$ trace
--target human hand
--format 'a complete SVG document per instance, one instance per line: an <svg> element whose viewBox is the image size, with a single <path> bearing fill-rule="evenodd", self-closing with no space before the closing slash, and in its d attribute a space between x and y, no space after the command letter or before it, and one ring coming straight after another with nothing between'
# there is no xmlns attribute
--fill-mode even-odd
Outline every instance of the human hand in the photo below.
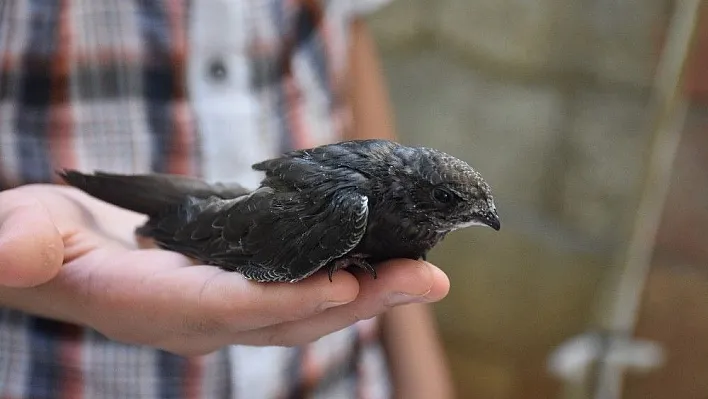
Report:
<svg viewBox="0 0 708 399"><path fill-rule="evenodd" d="M373 317L396 305L418 301L431 302L441 300L449 291L449 281L442 271L429 263L409 260L393 260L378 268L378 280L366 275L356 276L346 271L336 272L332 283L324 271L298 283L258 283L246 280L240 274L223 271L215 267L193 264L189 258L170 251L137 248L133 230L144 221L144 217L97 200L72 188L50 185L33 185L0 192L0 305L59 320L88 326L117 341L152 346L183 355L205 354L229 344L291 346L307 343L361 320Z"/></svg>

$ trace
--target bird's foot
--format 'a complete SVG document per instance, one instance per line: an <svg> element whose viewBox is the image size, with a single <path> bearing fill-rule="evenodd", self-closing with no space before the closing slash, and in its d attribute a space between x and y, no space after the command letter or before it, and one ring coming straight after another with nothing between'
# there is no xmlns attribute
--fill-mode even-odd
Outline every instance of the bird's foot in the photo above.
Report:
<svg viewBox="0 0 708 399"><path fill-rule="evenodd" d="M346 268L352 266L357 266L365 270L370 274L376 279L377 275L376 271L372 265L364 259L360 257L345 257L337 260L330 265L328 271L329 279L332 283L332 277L334 272L340 269Z"/></svg>

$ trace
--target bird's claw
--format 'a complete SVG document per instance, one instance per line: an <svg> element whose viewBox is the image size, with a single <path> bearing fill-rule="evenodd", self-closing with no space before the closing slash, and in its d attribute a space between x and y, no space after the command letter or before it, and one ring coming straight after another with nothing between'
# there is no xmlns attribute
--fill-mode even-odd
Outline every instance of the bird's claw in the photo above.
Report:
<svg viewBox="0 0 708 399"><path fill-rule="evenodd" d="M330 265L328 269L328 274L330 282L334 281L332 277L335 271L352 266L357 266L365 270L372 275L374 279L377 279L377 274L375 269L370 263L365 260L361 258L355 257L349 257L343 258L337 260Z"/></svg>

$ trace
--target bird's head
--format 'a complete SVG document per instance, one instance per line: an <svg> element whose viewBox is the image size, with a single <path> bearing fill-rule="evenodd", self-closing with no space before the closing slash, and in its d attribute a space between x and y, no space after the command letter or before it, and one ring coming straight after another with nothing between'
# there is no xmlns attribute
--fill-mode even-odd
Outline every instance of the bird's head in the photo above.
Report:
<svg viewBox="0 0 708 399"><path fill-rule="evenodd" d="M500 222L490 187L478 172L465 162L448 154L430 148L417 148L416 153L406 169L415 176L413 186L408 195L415 205L419 221L423 220L436 230L443 232L447 232L476 225L482 225L490 227L496 230L500 230Z"/></svg>

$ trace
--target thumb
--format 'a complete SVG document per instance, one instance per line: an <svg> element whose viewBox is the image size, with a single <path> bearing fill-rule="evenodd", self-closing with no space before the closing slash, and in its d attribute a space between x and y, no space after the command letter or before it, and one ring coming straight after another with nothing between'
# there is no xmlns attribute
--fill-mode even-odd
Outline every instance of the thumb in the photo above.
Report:
<svg viewBox="0 0 708 399"><path fill-rule="evenodd" d="M58 273L63 261L63 240L48 211L36 198L13 190L0 192L0 286L20 288L30 287L42 284L50 280Z"/></svg>

